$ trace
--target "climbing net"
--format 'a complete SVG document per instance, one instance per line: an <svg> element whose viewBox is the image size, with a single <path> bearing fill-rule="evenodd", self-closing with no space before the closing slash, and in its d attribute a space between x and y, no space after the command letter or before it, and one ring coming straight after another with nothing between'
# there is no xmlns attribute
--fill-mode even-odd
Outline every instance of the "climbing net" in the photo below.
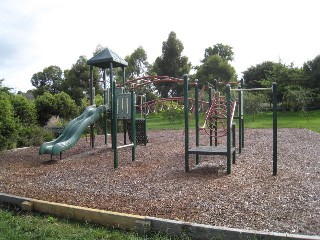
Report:
<svg viewBox="0 0 320 240"><path fill-rule="evenodd" d="M208 109L206 112L205 120L203 126L198 129L202 130L211 137L222 137L227 135L227 123L228 119L227 112L227 106L225 96L220 96L220 94L215 92L215 96L214 96ZM232 101L231 104L231 122L232 122L235 110L236 105L236 101Z"/></svg>

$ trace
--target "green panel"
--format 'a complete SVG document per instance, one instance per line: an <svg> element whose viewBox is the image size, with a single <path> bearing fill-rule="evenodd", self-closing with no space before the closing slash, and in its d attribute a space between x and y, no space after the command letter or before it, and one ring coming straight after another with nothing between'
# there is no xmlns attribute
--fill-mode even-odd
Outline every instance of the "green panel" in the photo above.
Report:
<svg viewBox="0 0 320 240"><path fill-rule="evenodd" d="M117 118L120 119L131 119L131 94L129 93L125 93L127 94L123 94L117 95Z"/></svg>

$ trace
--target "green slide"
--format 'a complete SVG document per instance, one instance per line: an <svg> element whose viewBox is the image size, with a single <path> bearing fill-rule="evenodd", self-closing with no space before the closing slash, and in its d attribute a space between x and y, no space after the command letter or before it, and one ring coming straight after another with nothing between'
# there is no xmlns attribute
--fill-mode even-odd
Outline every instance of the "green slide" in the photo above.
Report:
<svg viewBox="0 0 320 240"><path fill-rule="evenodd" d="M58 138L52 141L43 143L39 150L39 154L59 154L63 151L68 149L74 146L81 137L85 129L90 125L97 121L102 113L106 111L106 106L104 105L97 107L94 105L88 106L82 114L76 118L72 120L67 124L62 133Z"/></svg>

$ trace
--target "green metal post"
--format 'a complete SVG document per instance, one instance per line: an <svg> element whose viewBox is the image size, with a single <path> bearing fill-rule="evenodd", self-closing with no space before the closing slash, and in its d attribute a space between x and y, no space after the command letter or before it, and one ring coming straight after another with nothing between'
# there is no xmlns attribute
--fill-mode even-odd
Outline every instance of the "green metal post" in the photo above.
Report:
<svg viewBox="0 0 320 240"><path fill-rule="evenodd" d="M124 137L123 135L124 139L124 145L125 145L128 143L126 142L127 138L127 120L123 120L123 131ZM125 67L122 67L122 81L124 85L126 81L125 76Z"/></svg>
<svg viewBox="0 0 320 240"><path fill-rule="evenodd" d="M239 129L239 137L238 135L239 143L239 155L242 151L242 126L241 122L243 117L242 112L242 97L243 91L239 91L241 90L241 86L238 86L238 104L239 102L238 107L238 113Z"/></svg>
<svg viewBox="0 0 320 240"><path fill-rule="evenodd" d="M242 114L241 123L242 134L241 132L242 135L241 138L242 138L241 140L242 148L244 148L244 95L243 90L241 96L242 97L241 100L242 105L241 106L241 116ZM240 82L241 88L242 89L244 88L244 81L242 78Z"/></svg>
<svg viewBox="0 0 320 240"><path fill-rule="evenodd" d="M183 77L184 81L184 106L185 124L185 172L189 172L189 134L188 117L188 113L189 115L188 108L188 75L185 74Z"/></svg>
<svg viewBox="0 0 320 240"><path fill-rule="evenodd" d="M195 115L195 119L196 129L195 127L196 133L196 145L198 148L199 144L199 96L198 85L198 81L196 78L195 83ZM199 154L196 154L196 165L200 164L199 163Z"/></svg>
<svg viewBox="0 0 320 240"><path fill-rule="evenodd" d="M131 122L132 140L133 145L132 148L132 161L135 161L135 157L136 143L136 116L135 99L135 94L134 89L132 89L131 94Z"/></svg>
<svg viewBox="0 0 320 240"><path fill-rule="evenodd" d="M94 105L95 103L95 96L93 80L93 66L90 66L90 85L89 83L90 91L90 105ZM90 126L90 133L91 147L94 148L94 137L95 139L94 132L94 126L92 123Z"/></svg>
<svg viewBox="0 0 320 240"><path fill-rule="evenodd" d="M107 100L107 94L106 87L107 89L106 76L106 69L103 69L103 78L104 88L103 86L104 90L104 94L103 101L104 99L104 104L106 107L108 103ZM105 140L105 144L107 144L107 111L105 111L104 116L104 128Z"/></svg>
<svg viewBox="0 0 320 240"><path fill-rule="evenodd" d="M236 133L235 135L236 124L234 123L232 123L232 147L235 147L236 141ZM236 151L234 151L232 157L232 163L234 164L236 163L235 159Z"/></svg>
<svg viewBox="0 0 320 240"><path fill-rule="evenodd" d="M148 144L147 143L147 121L146 123L147 119L146 114L147 110L147 106L145 104L144 109L144 122L145 120L144 129L144 135L145 133L144 138L144 145ZM146 103L146 94L144 94L143 99L143 103Z"/></svg>
<svg viewBox="0 0 320 240"><path fill-rule="evenodd" d="M275 83L272 84L272 88L273 110L273 175L276 176L277 174L277 84Z"/></svg>
<svg viewBox="0 0 320 240"><path fill-rule="evenodd" d="M210 131L210 136L209 141L210 139L210 146L214 145L213 144L213 138L212 134L213 134L212 128L212 124L210 122L210 128L209 133ZM209 87L209 106L208 110L210 109L212 101L212 89L213 88Z"/></svg>
<svg viewBox="0 0 320 240"><path fill-rule="evenodd" d="M231 130L230 126L231 122L231 111L230 107L231 103L231 92L229 83L226 87L227 109L227 174L231 174L231 170L232 166L231 161Z"/></svg>
<svg viewBox="0 0 320 240"><path fill-rule="evenodd" d="M111 62L110 64L110 81L112 84L112 147L114 151L114 168L117 168L118 166L118 158L117 139L117 105L116 86L116 82L113 78L113 67Z"/></svg>

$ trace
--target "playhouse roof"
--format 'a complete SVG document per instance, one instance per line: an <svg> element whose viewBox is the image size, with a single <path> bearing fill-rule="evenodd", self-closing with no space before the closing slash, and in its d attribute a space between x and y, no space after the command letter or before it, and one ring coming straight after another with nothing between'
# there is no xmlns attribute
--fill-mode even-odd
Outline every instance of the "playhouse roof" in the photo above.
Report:
<svg viewBox="0 0 320 240"><path fill-rule="evenodd" d="M112 63L112 66L115 67L124 67L128 65L128 63L113 51L111 49L107 48L104 49L93 57L87 61L87 64L93 66L98 67L103 69L110 68L110 63Z"/></svg>

